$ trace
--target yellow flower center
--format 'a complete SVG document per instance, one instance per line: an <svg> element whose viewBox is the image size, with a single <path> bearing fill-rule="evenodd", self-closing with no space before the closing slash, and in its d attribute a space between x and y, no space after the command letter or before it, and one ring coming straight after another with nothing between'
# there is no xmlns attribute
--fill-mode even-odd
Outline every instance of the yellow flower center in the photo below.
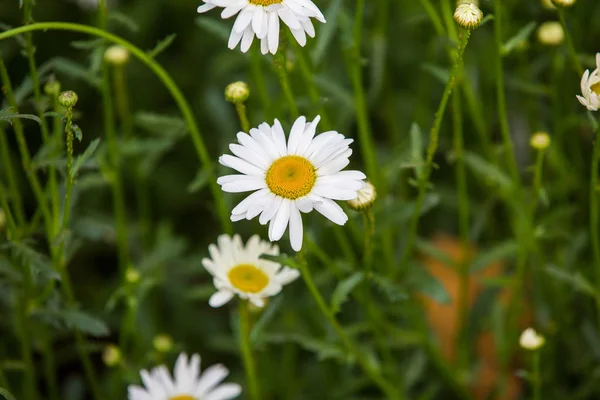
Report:
<svg viewBox="0 0 600 400"><path fill-rule="evenodd" d="M591 90L595 93L600 96L600 82L591 86Z"/></svg>
<svg viewBox="0 0 600 400"><path fill-rule="evenodd" d="M268 6L275 4L279 4L283 2L283 0L249 0L249 3L256 5L265 7Z"/></svg>
<svg viewBox="0 0 600 400"><path fill-rule="evenodd" d="M297 199L310 193L316 181L316 174L314 166L304 157L296 156L284 156L273 163L267 172L266 177L266 182L272 193L287 199Z"/></svg>
<svg viewBox="0 0 600 400"><path fill-rule="evenodd" d="M251 264L240 264L231 269L228 274L229 281L233 286L243 292L252 293L258 293L264 289L269 283L269 278L263 271Z"/></svg>
<svg viewBox="0 0 600 400"><path fill-rule="evenodd" d="M195 398L189 395L177 395L179 396L172 397L168 400L196 400Z"/></svg>

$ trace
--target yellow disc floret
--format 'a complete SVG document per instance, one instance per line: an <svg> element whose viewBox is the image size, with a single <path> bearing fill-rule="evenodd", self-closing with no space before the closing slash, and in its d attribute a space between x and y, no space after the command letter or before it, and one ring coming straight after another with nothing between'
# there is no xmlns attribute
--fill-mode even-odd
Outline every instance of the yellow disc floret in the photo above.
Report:
<svg viewBox="0 0 600 400"><path fill-rule="evenodd" d="M231 269L228 274L229 281L233 286L243 292L250 293L259 293L269 284L269 278L263 271L251 264L240 264Z"/></svg>
<svg viewBox="0 0 600 400"><path fill-rule="evenodd" d="M256 5L263 6L265 7L268 6L275 4L279 4L283 2L283 0L249 0L249 3Z"/></svg>
<svg viewBox="0 0 600 400"><path fill-rule="evenodd" d="M189 395L177 395L179 396L172 397L168 400L195 400L195 398Z"/></svg>
<svg viewBox="0 0 600 400"><path fill-rule="evenodd" d="M287 199L297 199L310 193L316 181L316 172L314 166L306 158L298 156L284 156L273 163L267 172L266 177L266 182L272 193Z"/></svg>
<svg viewBox="0 0 600 400"><path fill-rule="evenodd" d="M593 92L600 96L600 82L595 84L590 87Z"/></svg>

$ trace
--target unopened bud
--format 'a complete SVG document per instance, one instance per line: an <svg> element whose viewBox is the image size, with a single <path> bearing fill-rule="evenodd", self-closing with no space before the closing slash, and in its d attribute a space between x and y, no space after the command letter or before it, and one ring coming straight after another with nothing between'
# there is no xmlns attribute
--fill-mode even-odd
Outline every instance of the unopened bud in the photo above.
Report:
<svg viewBox="0 0 600 400"><path fill-rule="evenodd" d="M545 338L537 333L533 328L528 328L521 334L519 342L521 347L525 349L534 351L540 349L545 343Z"/></svg>
<svg viewBox="0 0 600 400"><path fill-rule="evenodd" d="M64 91L59 95L58 100L58 101L60 105L66 108L71 108L75 106L78 100L78 98L77 94L73 91Z"/></svg>
<svg viewBox="0 0 600 400"><path fill-rule="evenodd" d="M125 273L125 278L128 283L134 284L138 282L140 280L141 276L139 272L134 268L132 267L128 267Z"/></svg>
<svg viewBox="0 0 600 400"><path fill-rule="evenodd" d="M556 8L553 3L552 0L541 0L542 2L543 7L547 9L556 9Z"/></svg>
<svg viewBox="0 0 600 400"><path fill-rule="evenodd" d="M115 344L110 344L105 347L102 356L103 361L107 366L112 367L116 366L120 364L122 359L122 355L120 350Z"/></svg>
<svg viewBox="0 0 600 400"><path fill-rule="evenodd" d="M544 150L548 148L551 142L551 140L549 136L546 132L537 132L532 135L532 136L530 140L530 145L535 149L540 150Z"/></svg>
<svg viewBox="0 0 600 400"><path fill-rule="evenodd" d="M377 194L376 189L370 182L366 182L364 187L357 192L357 198L347 201L349 207L355 210L360 211L370 208L373 205L377 198Z"/></svg>
<svg viewBox="0 0 600 400"><path fill-rule="evenodd" d="M465 29L472 30L477 28L481 23L483 19L483 13L476 4L469 2L461 4L458 5L454 14L454 19L458 25Z"/></svg>
<svg viewBox="0 0 600 400"><path fill-rule="evenodd" d="M173 347L173 342L172 338L168 335L164 334L160 334L156 336L155 336L153 340L153 345L156 350L162 353L165 353L170 351Z"/></svg>
<svg viewBox="0 0 600 400"><path fill-rule="evenodd" d="M546 45L553 46L557 46L563 43L565 36L564 31L562 26L559 22L555 21L549 21L541 24L537 31L537 36L540 43Z"/></svg>
<svg viewBox="0 0 600 400"><path fill-rule="evenodd" d="M557 7L562 7L564 8L572 6L575 4L576 0L552 0L553 4Z"/></svg>
<svg viewBox="0 0 600 400"><path fill-rule="evenodd" d="M239 104L243 103L248 99L250 94L250 90L248 84L242 81L238 81L230 84L226 87L225 92L225 99L229 102L235 104Z"/></svg>
<svg viewBox="0 0 600 400"><path fill-rule="evenodd" d="M107 48L104 54L105 61L112 65L119 66L125 65L128 61L130 57L130 53L125 47L118 45L114 45Z"/></svg>
<svg viewBox="0 0 600 400"><path fill-rule="evenodd" d="M462 4L473 4L477 6L479 6L479 1L477 0L457 0L457 6L461 5Z"/></svg>
<svg viewBox="0 0 600 400"><path fill-rule="evenodd" d="M44 91L46 95L50 96L53 98L59 95L59 94L61 90L61 85L59 81L53 80L48 82L47 82L44 87Z"/></svg>

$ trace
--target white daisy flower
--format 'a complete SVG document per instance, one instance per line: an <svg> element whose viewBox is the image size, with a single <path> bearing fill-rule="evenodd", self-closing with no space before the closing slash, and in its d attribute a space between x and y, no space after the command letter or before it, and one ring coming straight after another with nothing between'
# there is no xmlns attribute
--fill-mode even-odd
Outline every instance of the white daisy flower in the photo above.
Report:
<svg viewBox="0 0 600 400"><path fill-rule="evenodd" d="M291 246L296 251L301 250L303 238L303 227L300 212L309 213L314 209L338 225L344 225L348 219L342 208L332 200L348 201L357 198L359 192L364 186L365 175L359 171L342 171L349 163L349 157L353 152L348 146L354 141L335 131L331 131L315 136L320 117L308 123L303 115L297 119L293 125L287 143L281 123L276 118L273 127L264 122L256 129L251 129L249 135L241 131L237 135L239 144L231 144L230 149L235 156L224 155L219 158L219 163L236 170L242 174L221 176L217 182L225 192L233 193L255 191L232 210L232 221L251 219L260 215L259 222L265 226L270 220L268 234L271 241L279 241L289 225Z"/></svg>
<svg viewBox="0 0 600 400"><path fill-rule="evenodd" d="M218 247L211 243L209 250L212 259L203 259L202 263L205 268L214 278L213 282L218 291L208 300L211 307L219 307L227 303L237 294L240 298L248 300L257 307L264 307L265 299L279 293L283 286L290 283L299 277L299 271L286 267L281 267L279 263L259 258L263 255L279 255L278 247L260 239L258 235L252 236L248 241L245 248L239 235L231 236L221 234L218 238Z"/></svg>
<svg viewBox="0 0 600 400"><path fill-rule="evenodd" d="M591 111L597 111L600 107L600 53L597 53L596 60L597 68L592 72L586 70L582 76L581 85L582 96L577 95L577 98L581 104Z"/></svg>
<svg viewBox="0 0 600 400"><path fill-rule="evenodd" d="M256 35L261 41L261 51L264 55L269 52L275 55L279 44L280 20L289 27L294 37L301 46L306 45L306 36L315 37L315 30L310 18L314 18L323 23L327 22L318 7L310 0L203 0L204 4L198 7L197 12L203 13L218 7L224 8L220 16L225 20L239 13L233 26L228 45L229 49L234 49L241 41L241 51L246 53L249 49Z"/></svg>
<svg viewBox="0 0 600 400"><path fill-rule="evenodd" d="M164 364L149 371L143 369L140 373L144 386L130 385L128 389L128 400L228 400L239 396L242 390L240 385L233 383L227 383L221 384L222 380L230 373L223 365L213 365L200 374L200 358L198 354L193 354L188 363L188 356L182 352L175 363L173 379Z"/></svg>

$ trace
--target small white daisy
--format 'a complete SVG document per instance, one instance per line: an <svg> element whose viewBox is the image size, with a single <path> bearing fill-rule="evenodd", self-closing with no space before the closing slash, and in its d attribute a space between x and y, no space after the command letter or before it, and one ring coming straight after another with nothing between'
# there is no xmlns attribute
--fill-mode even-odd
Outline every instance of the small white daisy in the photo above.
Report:
<svg viewBox="0 0 600 400"><path fill-rule="evenodd" d="M577 98L581 104L591 111L597 111L600 107L600 53L597 53L596 58L596 62L597 66L595 70L591 72L587 69L582 76L581 85L582 96L577 95Z"/></svg>
<svg viewBox="0 0 600 400"><path fill-rule="evenodd" d="M203 259L202 263L205 268L214 278L213 282L218 291L209 298L209 304L213 307L219 307L230 301L236 293L241 299L247 299L257 307L263 307L265 303L265 298L273 296L279 293L283 286L290 283L299 277L299 271L286 267L281 267L279 263L259 258L263 255L279 255L279 250L277 246L261 240L258 235L252 236L248 241L245 248L239 235L231 236L221 234L218 238L218 247L211 243L209 250L212 259Z"/></svg>
<svg viewBox="0 0 600 400"><path fill-rule="evenodd" d="M344 225L348 219L342 208L332 200L348 201L357 198L359 192L364 186L365 174L359 171L342 171L349 163L349 158L353 151L348 146L354 141L333 130L315 136L320 117L308 123L303 115L297 119L293 125L287 143L281 123L276 118L273 127L264 122L256 129L251 129L249 135L241 131L237 135L239 144L230 144L230 149L235 156L223 155L218 159L221 164L236 170L242 174L222 176L217 181L223 191L233 193L255 191L232 210L231 221L248 220L260 215L259 222L264 226L270 221L268 233L270 241L279 241L289 225L291 246L296 251L301 250L303 238L303 226L300 212L309 213L314 209L338 225Z"/></svg>
<svg viewBox="0 0 600 400"><path fill-rule="evenodd" d="M220 16L225 20L239 13L233 26L229 40L228 47L233 50L241 41L241 51L245 53L250 47L256 35L261 41L261 51L264 55L268 52L275 54L279 45L280 19L288 26L294 37L301 46L306 45L306 36L315 37L315 30L310 18L314 18L323 23L327 22L317 6L310 0L203 0L205 4L198 7L197 12L204 13L216 7L224 8Z"/></svg>
<svg viewBox="0 0 600 400"><path fill-rule="evenodd" d="M164 364L149 371L143 369L140 373L144 386L130 385L128 389L128 400L228 400L239 396L242 390L240 385L233 383L220 384L229 373L228 369L221 365L213 365L200 374L200 358L198 354L193 354L188 364L188 356L182 352L175 363L173 379Z"/></svg>

